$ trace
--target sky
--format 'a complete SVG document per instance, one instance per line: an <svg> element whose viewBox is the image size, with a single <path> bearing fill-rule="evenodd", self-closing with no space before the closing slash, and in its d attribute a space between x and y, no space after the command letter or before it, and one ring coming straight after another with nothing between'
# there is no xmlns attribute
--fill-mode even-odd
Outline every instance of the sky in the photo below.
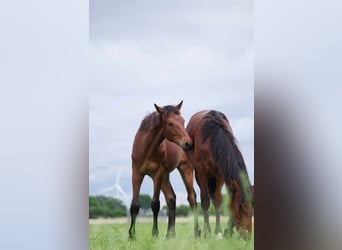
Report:
<svg viewBox="0 0 342 250"><path fill-rule="evenodd" d="M186 125L192 115L200 110L215 109L224 113L229 120L245 160L251 183L254 183L254 90L253 1L179 1L148 1L113 1L105 0L99 1L90 0L89 76L90 80L89 121L89 195L100 195L115 196L116 191L113 187L120 172L119 184L128 196L126 203L131 199L132 188L131 183L131 153L134 136L143 118L149 113L154 111L154 102L160 106L176 105L183 99L182 114ZM178 171L174 170L171 175L171 182L177 197L177 204L187 204L186 191ZM139 193L152 195L153 188L151 179L146 175ZM161 204L166 204L161 194ZM200 193L196 184L197 198Z"/></svg>

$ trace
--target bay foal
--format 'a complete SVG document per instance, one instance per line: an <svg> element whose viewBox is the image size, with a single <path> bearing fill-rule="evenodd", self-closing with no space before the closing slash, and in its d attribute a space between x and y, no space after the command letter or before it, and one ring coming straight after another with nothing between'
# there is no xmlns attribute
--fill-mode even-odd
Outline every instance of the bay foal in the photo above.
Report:
<svg viewBox="0 0 342 250"><path fill-rule="evenodd" d="M162 107L154 104L156 111L145 117L142 122L135 136L132 153L132 174L133 196L130 208L131 220L131 224L129 230L129 238L135 239L135 224L139 209L139 204L138 200L141 184L146 174L153 179L154 190L151 205L153 213L153 223L152 236L158 236L158 227L157 220L160 207L159 195L161 189L164 194L168 209L168 227L166 237L171 237L175 235L175 219L176 197L170 182L169 176L170 172L177 168L182 176L188 195L188 200L193 211L195 236L198 236L198 229L196 195L193 186L193 169L186 156L184 150L190 150L193 146L193 142L184 128L184 120L180 113L183 100L178 105L174 106L170 105Z"/></svg>

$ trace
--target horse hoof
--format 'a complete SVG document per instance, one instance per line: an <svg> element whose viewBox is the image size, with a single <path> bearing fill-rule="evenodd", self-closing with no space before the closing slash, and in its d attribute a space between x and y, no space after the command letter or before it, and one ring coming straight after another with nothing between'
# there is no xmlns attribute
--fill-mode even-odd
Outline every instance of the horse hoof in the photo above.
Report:
<svg viewBox="0 0 342 250"><path fill-rule="evenodd" d="M152 229L152 236L153 238L157 238L159 234L159 233L158 229Z"/></svg>
<svg viewBox="0 0 342 250"><path fill-rule="evenodd" d="M205 238L210 238L211 236L211 232L209 230L205 230L203 236Z"/></svg>
<svg viewBox="0 0 342 250"><path fill-rule="evenodd" d="M200 229L196 231L195 232L195 238L200 238L201 236L201 230Z"/></svg>
<svg viewBox="0 0 342 250"><path fill-rule="evenodd" d="M175 232L171 233L168 233L165 235L165 239L168 239L175 238Z"/></svg>
<svg viewBox="0 0 342 250"><path fill-rule="evenodd" d="M233 231L232 230L228 230L227 228L225 229L224 230L223 236L226 237L232 237L233 233Z"/></svg>
<svg viewBox="0 0 342 250"><path fill-rule="evenodd" d="M222 233L221 232L216 234L216 238L217 240L221 240L222 238Z"/></svg>
<svg viewBox="0 0 342 250"><path fill-rule="evenodd" d="M137 240L136 239L136 236L134 235L129 234L128 239L128 240L133 241Z"/></svg>

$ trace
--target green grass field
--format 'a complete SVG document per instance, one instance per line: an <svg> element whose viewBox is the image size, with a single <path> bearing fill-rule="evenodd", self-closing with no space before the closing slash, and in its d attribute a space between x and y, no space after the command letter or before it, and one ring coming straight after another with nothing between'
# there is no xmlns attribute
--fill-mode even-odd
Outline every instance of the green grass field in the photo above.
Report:
<svg viewBox="0 0 342 250"><path fill-rule="evenodd" d="M152 239L151 233L152 227L152 222L137 222L136 227L136 240L132 241L128 240L128 232L129 224L126 222L117 223L108 221L104 223L99 220L96 222L92 221L89 225L89 250L105 250L128 249L136 250L145 249L179 250L200 249L230 249L234 250L245 249L254 249L254 236L248 241L238 238L236 231L231 239L224 238L217 241L214 234L209 238L194 239L193 232L193 223L184 221L177 222L176 218L176 237L171 239L166 240L164 236L166 232L167 226L167 222L159 222L159 237L156 239ZM211 223L212 231L214 227L214 223ZM224 223L221 224L224 228ZM223 223L226 220L222 220Z"/></svg>

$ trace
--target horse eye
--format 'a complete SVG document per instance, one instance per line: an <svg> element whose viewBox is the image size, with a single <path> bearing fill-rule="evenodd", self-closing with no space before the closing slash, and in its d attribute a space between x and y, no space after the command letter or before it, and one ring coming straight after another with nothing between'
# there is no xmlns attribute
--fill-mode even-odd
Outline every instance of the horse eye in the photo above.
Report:
<svg viewBox="0 0 342 250"><path fill-rule="evenodd" d="M170 122L169 121L168 126L173 126L173 124L174 123Z"/></svg>

